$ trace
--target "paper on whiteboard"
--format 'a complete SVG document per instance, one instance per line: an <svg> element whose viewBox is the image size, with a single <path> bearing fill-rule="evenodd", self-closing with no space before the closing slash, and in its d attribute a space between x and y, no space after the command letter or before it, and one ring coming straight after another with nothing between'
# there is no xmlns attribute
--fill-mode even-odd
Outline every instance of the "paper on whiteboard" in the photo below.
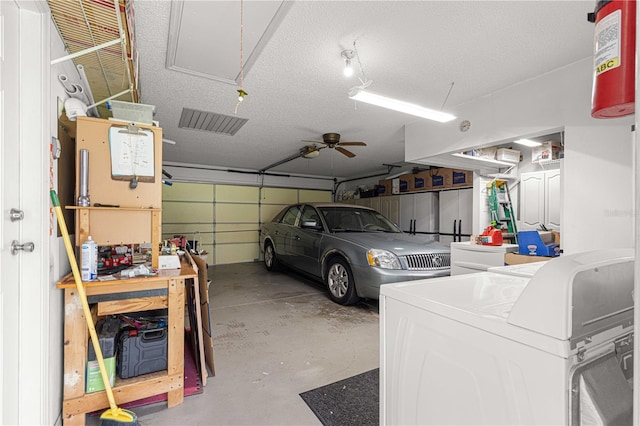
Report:
<svg viewBox="0 0 640 426"><path fill-rule="evenodd" d="M125 128L119 127L111 127L109 130L109 137L111 156L111 169L113 178L122 177L155 177L154 162L154 141L153 132L140 129L135 134Z"/></svg>

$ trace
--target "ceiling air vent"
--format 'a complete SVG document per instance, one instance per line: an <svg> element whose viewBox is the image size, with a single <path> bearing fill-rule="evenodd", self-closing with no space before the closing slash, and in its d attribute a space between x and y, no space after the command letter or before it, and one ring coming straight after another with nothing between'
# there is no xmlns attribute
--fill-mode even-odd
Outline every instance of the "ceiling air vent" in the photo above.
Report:
<svg viewBox="0 0 640 426"><path fill-rule="evenodd" d="M188 108L183 108L179 124L180 128L199 130L232 136L236 134L239 129L249 120L247 119L210 112L196 110Z"/></svg>

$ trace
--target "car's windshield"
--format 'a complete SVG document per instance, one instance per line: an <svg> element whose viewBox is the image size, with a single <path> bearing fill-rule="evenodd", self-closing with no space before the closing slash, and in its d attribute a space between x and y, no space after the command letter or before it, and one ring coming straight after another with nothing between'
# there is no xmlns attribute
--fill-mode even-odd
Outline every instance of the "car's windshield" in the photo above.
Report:
<svg viewBox="0 0 640 426"><path fill-rule="evenodd" d="M336 207L320 207L319 210L323 216L331 232L342 232L346 231L361 232L394 232L392 233L402 232L399 228L388 219L381 214L372 210L338 206Z"/></svg>

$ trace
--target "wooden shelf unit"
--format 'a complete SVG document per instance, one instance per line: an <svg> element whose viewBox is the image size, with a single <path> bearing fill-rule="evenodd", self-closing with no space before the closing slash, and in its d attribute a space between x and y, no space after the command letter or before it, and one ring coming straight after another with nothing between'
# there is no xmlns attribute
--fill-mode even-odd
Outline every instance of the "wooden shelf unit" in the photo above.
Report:
<svg viewBox="0 0 640 426"><path fill-rule="evenodd" d="M167 338L167 370L161 371L123 380L117 378L113 390L117 405L160 394L166 393L168 408L182 403L184 396L184 325L185 281L198 276L189 264L183 263L181 269L159 271L157 276L133 278L124 280L85 283L85 290L88 297L110 295L103 301L97 302L97 312L98 316L167 308L168 313ZM108 408L109 404L105 391L85 393L85 382L89 335L76 286L72 275L68 275L57 283L57 287L65 290L64 347L64 381L62 412L64 425L84 425L86 413ZM166 295L147 296L149 290L166 290Z"/></svg>
<svg viewBox="0 0 640 426"><path fill-rule="evenodd" d="M104 207L88 207L69 206L65 208L76 210L76 246L80 246L89 236L100 246L110 245L131 244L151 243L152 249L152 267L157 269L158 265L159 248L161 240L162 209L157 208L150 208L120 207L116 208Z"/></svg>
<svg viewBox="0 0 640 426"><path fill-rule="evenodd" d="M152 267L157 268L160 248L162 213L162 128L135 124L135 126L153 132L154 168L153 182L141 181L132 186L129 181L113 178L112 174L109 132L112 127L127 128L127 123L87 117L77 117L75 200L79 194L79 177L80 149L89 150L88 167L88 190L91 204L116 205L120 207L90 207L69 206L65 208L75 211L75 243L78 248L89 236L100 246L152 243ZM182 403L184 396L184 325L185 281L198 277L191 265L183 263L181 269L158 271L155 276L83 283L87 295L95 304L95 317L168 308L168 333L167 370L115 382L114 395L117 405L156 395L166 393L169 408ZM88 329L74 279L71 274L57 283L57 287L65 291L64 341L64 382L62 411L64 424L84 425L86 413L108 408L109 404L105 392L85 393L85 381L89 339Z"/></svg>

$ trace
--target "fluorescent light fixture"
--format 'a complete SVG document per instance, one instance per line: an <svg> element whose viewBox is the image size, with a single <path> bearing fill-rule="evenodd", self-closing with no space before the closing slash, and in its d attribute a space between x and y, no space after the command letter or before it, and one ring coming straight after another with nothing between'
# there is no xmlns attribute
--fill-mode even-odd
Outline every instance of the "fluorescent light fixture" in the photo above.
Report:
<svg viewBox="0 0 640 426"><path fill-rule="evenodd" d="M358 88L350 90L349 97L352 99L401 112L432 120L440 122L448 122L455 119L456 117L450 114L422 107L418 105L382 96Z"/></svg>
<svg viewBox="0 0 640 426"><path fill-rule="evenodd" d="M529 147L535 147L543 145L539 142L534 141L526 139L518 139L520 140L515 140L514 143Z"/></svg>

